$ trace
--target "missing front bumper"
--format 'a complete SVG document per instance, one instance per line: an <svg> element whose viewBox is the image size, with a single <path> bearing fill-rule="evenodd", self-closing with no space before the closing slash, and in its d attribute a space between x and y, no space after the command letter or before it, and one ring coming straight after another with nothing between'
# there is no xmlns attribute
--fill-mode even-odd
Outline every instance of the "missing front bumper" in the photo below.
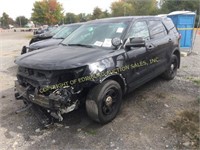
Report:
<svg viewBox="0 0 200 150"><path fill-rule="evenodd" d="M15 86L17 94L16 92L15 96L17 95L19 96L15 98L17 99L21 98L27 100L25 101L31 102L45 108L52 109L57 107L53 107L50 105L48 97L45 97L47 96L31 93L29 93L27 88L26 88L21 85L20 85L18 81L15 81Z"/></svg>
<svg viewBox="0 0 200 150"><path fill-rule="evenodd" d="M51 112L56 112L56 114L62 114L70 112L78 108L79 104L79 102L76 96L72 93L66 95L66 93L69 93L70 91L65 92L65 95L56 95L56 93L53 93L47 96L40 94L38 94L37 90L31 92L28 87L23 87L25 86L20 85L18 81L15 81L16 94L14 95L17 95L16 99L20 98L25 101L29 103L33 103L42 107ZM64 90L69 90L67 89L61 89ZM61 93L63 92L58 92Z"/></svg>

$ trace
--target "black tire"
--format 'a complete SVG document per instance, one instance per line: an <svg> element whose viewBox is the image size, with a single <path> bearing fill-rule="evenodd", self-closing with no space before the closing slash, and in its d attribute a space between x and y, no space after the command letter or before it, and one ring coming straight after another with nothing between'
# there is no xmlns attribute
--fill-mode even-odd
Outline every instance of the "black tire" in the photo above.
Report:
<svg viewBox="0 0 200 150"><path fill-rule="evenodd" d="M177 56L176 55L172 55L171 60L171 62L168 68L162 75L163 78L167 80L171 80L174 79L175 75L176 77L178 66L179 66L179 62Z"/></svg>
<svg viewBox="0 0 200 150"><path fill-rule="evenodd" d="M27 53L27 49L26 46L23 46L21 53L21 55Z"/></svg>
<svg viewBox="0 0 200 150"><path fill-rule="evenodd" d="M39 41L39 39L34 37L30 40L29 45L31 45L31 44L36 42Z"/></svg>
<svg viewBox="0 0 200 150"><path fill-rule="evenodd" d="M116 116L120 109L120 108L122 101L122 91L120 85L115 81L111 80L107 80L93 88L88 94L86 102L86 109L89 116L93 120L103 124L107 123L113 120Z"/></svg>
<svg viewBox="0 0 200 150"><path fill-rule="evenodd" d="M29 43L30 46L34 41L34 39L32 38Z"/></svg>

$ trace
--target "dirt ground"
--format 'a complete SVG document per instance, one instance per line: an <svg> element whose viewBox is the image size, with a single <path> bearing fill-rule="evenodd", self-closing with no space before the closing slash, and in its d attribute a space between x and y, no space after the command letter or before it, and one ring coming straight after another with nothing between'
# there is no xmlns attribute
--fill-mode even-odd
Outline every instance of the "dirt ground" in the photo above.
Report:
<svg viewBox="0 0 200 150"><path fill-rule="evenodd" d="M0 150L13 149L88 149L133 149L138 150L153 149L157 150L168 149L198 149L199 145L199 115L200 93L200 35L197 36L194 49L192 54L186 57L182 57L181 66L175 79L171 81L165 81L158 77L150 82L124 97L124 101L121 110L116 118L112 122L102 126L90 120L84 108L75 111L64 116L64 121L56 124L47 129L43 128L34 115L29 111L23 112L15 115L15 111L23 106L22 101L16 101L14 97L14 83L17 67L14 63L14 59L19 55L23 45L28 45L29 40L32 33L8 32L2 32L0 35L0 107Z"/></svg>

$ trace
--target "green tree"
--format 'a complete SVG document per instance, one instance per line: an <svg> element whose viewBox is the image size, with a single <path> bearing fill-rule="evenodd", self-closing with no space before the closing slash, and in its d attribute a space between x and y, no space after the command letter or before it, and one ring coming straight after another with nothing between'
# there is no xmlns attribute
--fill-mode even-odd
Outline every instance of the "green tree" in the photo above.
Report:
<svg viewBox="0 0 200 150"><path fill-rule="evenodd" d="M78 21L79 22L84 22L88 21L88 15L85 14L85 13L81 13L77 15Z"/></svg>
<svg viewBox="0 0 200 150"><path fill-rule="evenodd" d="M32 10L33 10L32 17L31 16L32 21L38 24L46 24L50 25L57 24L60 22L63 17L63 12L62 14L63 9L62 4L61 4L55 0L44 0L40 1L37 1L35 2Z"/></svg>
<svg viewBox="0 0 200 150"><path fill-rule="evenodd" d="M92 18L93 19L99 19L103 17L103 13L101 9L99 7L95 7L93 11Z"/></svg>
<svg viewBox="0 0 200 150"><path fill-rule="evenodd" d="M66 13L65 17L64 18L64 24L74 23L78 22L78 17L73 13Z"/></svg>
<svg viewBox="0 0 200 150"><path fill-rule="evenodd" d="M8 23L11 25L15 25L15 21L11 18L9 16Z"/></svg>
<svg viewBox="0 0 200 150"><path fill-rule="evenodd" d="M85 18L87 22L88 21L92 20L92 15L90 14L86 14Z"/></svg>
<svg viewBox="0 0 200 150"><path fill-rule="evenodd" d="M9 24L9 18L8 13L7 15L4 11L1 18L0 17L1 26L4 28L8 28Z"/></svg>
<svg viewBox="0 0 200 150"><path fill-rule="evenodd" d="M157 5L157 1L155 0L125 0L127 3L131 4L134 9L133 10L132 16L133 15L153 15L157 14L158 9Z"/></svg>
<svg viewBox="0 0 200 150"><path fill-rule="evenodd" d="M28 23L28 19L24 16L19 16L15 19L17 20L15 21L18 26L23 27Z"/></svg>
<svg viewBox="0 0 200 150"><path fill-rule="evenodd" d="M164 13L169 13L173 11L183 10L192 11L197 11L198 15L199 14L200 0L175 0L173 1L169 0L171 1L167 0L162 0L161 3L162 1L161 6L161 12Z"/></svg>
<svg viewBox="0 0 200 150"><path fill-rule="evenodd" d="M200 0L187 0L189 1L177 0L172 1L166 0L162 0L161 2L161 6L160 13L165 13L167 14L174 11L179 11L183 10L187 11L191 11L195 12L195 10L197 14L195 24L196 27L199 20L200 12Z"/></svg>
<svg viewBox="0 0 200 150"><path fill-rule="evenodd" d="M109 10L107 10L103 11L102 19L103 18L107 18L111 16L111 14L107 11Z"/></svg>
<svg viewBox="0 0 200 150"><path fill-rule="evenodd" d="M128 16L133 14L134 8L135 7L131 6L133 5L125 1L116 1L118 2L113 2L111 5L111 15L115 17L118 16Z"/></svg>
<svg viewBox="0 0 200 150"><path fill-rule="evenodd" d="M9 15L4 12L3 13L1 18L0 16L0 26L4 28L9 28L9 24L14 25L15 23L13 19L9 17Z"/></svg>
<svg viewBox="0 0 200 150"><path fill-rule="evenodd" d="M110 12L109 14L108 10L102 11L99 7L95 7L92 14L93 15L89 14L87 16L87 20L91 20L103 18L107 18L110 17Z"/></svg>
<svg viewBox="0 0 200 150"><path fill-rule="evenodd" d="M138 15L152 15L157 14L158 11L157 2L156 0L119 0L121 1L113 2L111 5L112 16L121 16Z"/></svg>

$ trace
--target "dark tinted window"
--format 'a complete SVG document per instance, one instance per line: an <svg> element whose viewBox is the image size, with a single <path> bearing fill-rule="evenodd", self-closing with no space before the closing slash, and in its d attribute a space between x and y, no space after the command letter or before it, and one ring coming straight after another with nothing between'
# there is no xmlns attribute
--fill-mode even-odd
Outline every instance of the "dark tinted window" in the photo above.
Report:
<svg viewBox="0 0 200 150"><path fill-rule="evenodd" d="M174 28L175 27L174 24L170 18L165 18L164 20L163 18L163 23L164 23L166 28L167 28L168 31Z"/></svg>
<svg viewBox="0 0 200 150"><path fill-rule="evenodd" d="M145 39L149 38L149 33L147 23L144 21L138 21L140 22L136 22L131 28L128 34L128 38L139 37L143 37L141 38Z"/></svg>
<svg viewBox="0 0 200 150"><path fill-rule="evenodd" d="M159 38L165 36L167 33L165 28L161 21L149 21L149 25L150 35L152 39L157 38Z"/></svg>

